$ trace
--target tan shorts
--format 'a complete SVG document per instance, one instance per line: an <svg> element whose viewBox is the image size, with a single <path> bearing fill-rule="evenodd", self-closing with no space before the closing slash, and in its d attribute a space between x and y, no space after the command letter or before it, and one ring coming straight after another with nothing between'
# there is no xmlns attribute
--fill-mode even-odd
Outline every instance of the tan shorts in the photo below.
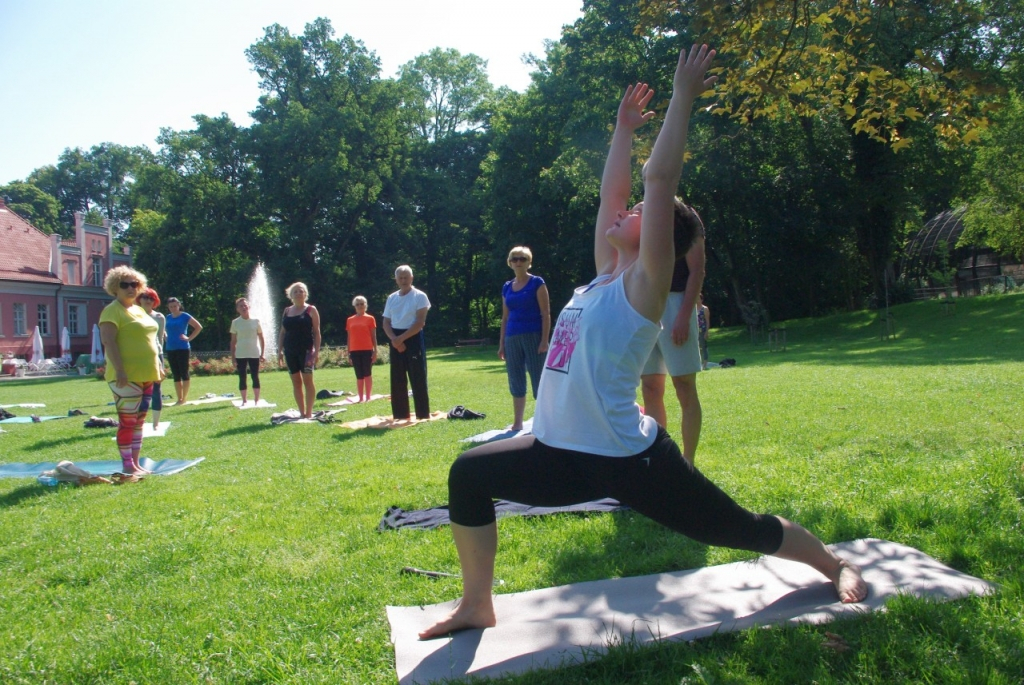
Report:
<svg viewBox="0 0 1024 685"><path fill-rule="evenodd" d="M696 307L692 310L687 342L682 345L675 345L672 340L672 330L675 319L684 297L683 293L670 292L661 321L662 328L657 341L642 371L642 375L666 374L674 377L695 374L701 370L702 366L699 348Z"/></svg>

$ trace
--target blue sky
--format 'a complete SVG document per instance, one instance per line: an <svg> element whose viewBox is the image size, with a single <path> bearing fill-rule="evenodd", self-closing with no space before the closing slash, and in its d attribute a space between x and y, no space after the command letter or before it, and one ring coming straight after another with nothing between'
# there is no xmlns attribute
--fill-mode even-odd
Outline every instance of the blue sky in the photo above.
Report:
<svg viewBox="0 0 1024 685"><path fill-rule="evenodd" d="M258 80L245 58L244 49L262 37L264 27L278 22L297 35L316 17L329 17L338 36L348 34L361 41L382 60L382 77L393 77L400 65L437 46L475 54L488 61L490 82L522 91L529 85L529 68L520 61L525 53L543 54L544 39L559 39L562 26L580 18L583 0L386 0L382 2L332 0L0 0L0 184L23 178L37 167L55 163L64 148L88 148L103 142L155 147L160 128L189 129L194 114L227 115L244 126L259 97Z"/></svg>

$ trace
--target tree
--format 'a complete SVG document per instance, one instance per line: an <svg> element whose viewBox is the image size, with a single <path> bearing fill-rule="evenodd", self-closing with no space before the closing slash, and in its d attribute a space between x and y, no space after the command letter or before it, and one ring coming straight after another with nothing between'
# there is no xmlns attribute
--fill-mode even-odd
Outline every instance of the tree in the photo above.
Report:
<svg viewBox="0 0 1024 685"><path fill-rule="evenodd" d="M666 32L691 28L695 35L706 36L720 51L719 68L724 77L716 84L717 112L743 124L789 110L806 119L835 113L844 117L850 134L854 174L851 181L861 201L854 215L858 246L867 263L876 295L883 289L884 275L899 245L903 225L914 212L915 197L904 180L909 169L897 153L922 137L938 137L950 144L977 142L1001 91L1006 69L1022 46L1020 26L1022 3L1017 0L924 0L917 2L838 0L795 0L783 4L774 0L725 3L703 0L683 4L673 0L645 0L643 28Z"/></svg>
<svg viewBox="0 0 1024 685"><path fill-rule="evenodd" d="M348 310L347 301L355 288L385 288L395 266L378 274L359 273L364 263L354 256L360 251L381 253L402 242L395 219L403 209L396 206L396 179L407 162L407 142L400 116L400 88L395 82L379 80L379 59L349 35L336 40L329 20L320 18L306 25L304 35L293 36L279 24L267 28L264 38L249 48L246 53L261 81L262 95L254 116L249 149L260 178L262 213L279 228L279 248L271 258L272 271L284 279L305 280L338 297L320 304L325 337L340 336Z"/></svg>
<svg viewBox="0 0 1024 685"><path fill-rule="evenodd" d="M16 181L4 186L0 186L0 197L5 197L8 208L45 233L60 233L59 213L60 207L57 199L30 183Z"/></svg>
<svg viewBox="0 0 1024 685"><path fill-rule="evenodd" d="M997 123L985 134L973 170L975 191L964 199L969 206L964 218L965 229L960 239L961 246L980 242L1000 253L1024 259L1024 98L1018 91L1008 101L1008 107L997 115Z"/></svg>
<svg viewBox="0 0 1024 685"><path fill-rule="evenodd" d="M401 67L399 81L406 89L406 113L422 137L428 141L434 141L465 130L479 130L487 116L483 105L488 102L493 90L486 73L486 61L473 54L462 55L456 50L435 48L426 54L418 56Z"/></svg>

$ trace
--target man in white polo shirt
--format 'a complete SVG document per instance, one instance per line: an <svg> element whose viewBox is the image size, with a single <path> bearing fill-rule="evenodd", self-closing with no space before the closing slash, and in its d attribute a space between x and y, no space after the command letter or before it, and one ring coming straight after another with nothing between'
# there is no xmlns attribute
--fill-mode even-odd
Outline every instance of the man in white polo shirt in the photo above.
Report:
<svg viewBox="0 0 1024 685"><path fill-rule="evenodd" d="M431 305L426 294L413 286L413 272L410 266L402 265L395 270L395 278L399 290L389 295L382 317L384 330L390 341L391 402L393 419L410 419L410 409L408 397L408 387L411 383L417 419L428 419L430 414L426 372L425 344L423 333L427 313Z"/></svg>

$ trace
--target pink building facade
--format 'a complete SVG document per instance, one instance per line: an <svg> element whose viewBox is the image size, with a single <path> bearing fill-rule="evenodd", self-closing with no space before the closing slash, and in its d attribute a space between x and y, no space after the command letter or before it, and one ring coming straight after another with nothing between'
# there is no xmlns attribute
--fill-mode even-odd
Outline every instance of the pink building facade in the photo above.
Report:
<svg viewBox="0 0 1024 685"><path fill-rule="evenodd" d="M108 222L103 226L85 224L82 213L75 213L74 239L64 239L56 234L48 235L37 229L6 206L0 197L0 356L31 357L34 328L39 325L47 357L60 357L60 334L65 326L69 329L72 357L91 352L92 328L98 321L101 311L112 299L103 289L103 280L107 271L114 266L132 263L127 247L124 254L113 252L113 232Z"/></svg>

